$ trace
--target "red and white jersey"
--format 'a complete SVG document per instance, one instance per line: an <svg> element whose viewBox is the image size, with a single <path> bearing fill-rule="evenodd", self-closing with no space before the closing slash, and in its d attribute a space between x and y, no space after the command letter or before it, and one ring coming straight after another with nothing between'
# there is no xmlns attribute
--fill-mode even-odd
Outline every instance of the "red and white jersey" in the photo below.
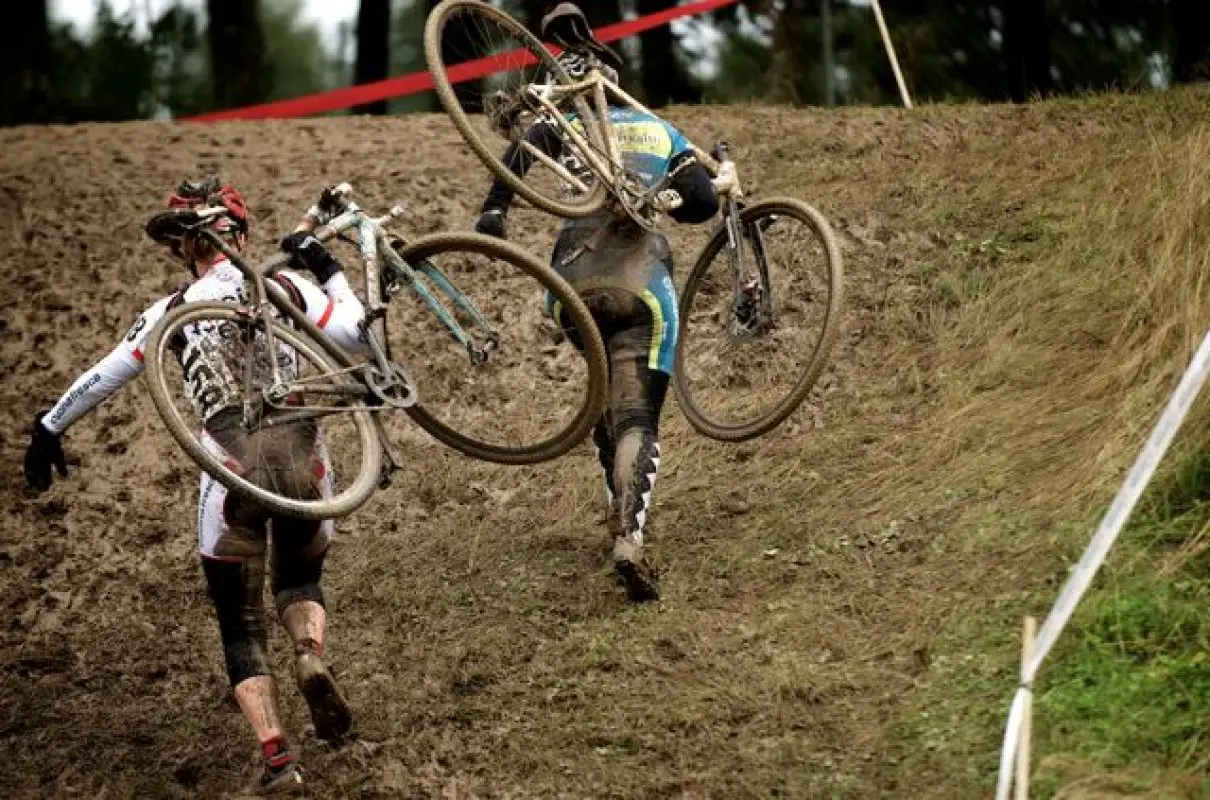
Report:
<svg viewBox="0 0 1210 800"><path fill-rule="evenodd" d="M205 275L182 291L159 300L140 315L119 344L107 355L78 378L42 420L51 433L61 434L75 421L142 372L145 340L158 321L172 308L183 303L206 301L247 303L247 291L242 273L227 260L215 264ZM321 288L293 272L281 271L274 277L313 323L322 329L342 348L351 352L361 352L366 348L360 337L359 325L364 315L364 308L340 271ZM215 326L194 325L187 329L180 355L190 397L204 418L225 406L225 400L232 400L237 386L233 383L231 366L214 357L222 348L215 344L220 333ZM281 364L291 372L294 368L294 354L283 348Z"/></svg>

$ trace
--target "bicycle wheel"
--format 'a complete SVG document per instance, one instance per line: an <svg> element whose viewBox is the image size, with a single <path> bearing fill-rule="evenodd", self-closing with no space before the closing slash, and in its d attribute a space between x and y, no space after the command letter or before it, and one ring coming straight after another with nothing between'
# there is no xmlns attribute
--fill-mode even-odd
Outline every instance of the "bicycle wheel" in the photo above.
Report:
<svg viewBox="0 0 1210 800"><path fill-rule="evenodd" d="M761 290L737 301L726 228L719 228L697 259L682 293L680 338L676 357L675 382L679 405L694 428L708 437L724 441L744 441L766 433L784 421L806 398L824 367L837 332L843 293L843 272L838 244L826 220L811 206L789 198L774 198L750 205L740 213L743 260L740 274L756 276Z"/></svg>
<svg viewBox="0 0 1210 800"><path fill-rule="evenodd" d="M172 436L200 468L236 494L273 513L309 519L325 519L347 515L361 505L375 489L380 474L381 450L375 422L363 403L364 389L350 371L341 368L320 346L296 330L225 302L188 303L168 313L150 334L145 347L146 376L154 404ZM264 336L268 324L277 342L277 355L271 359ZM275 385L271 374L275 360L285 381Z"/></svg>
<svg viewBox="0 0 1210 800"><path fill-rule="evenodd" d="M521 87L553 81L565 86L572 80L535 36L505 12L478 0L445 0L428 15L424 35L425 58L440 102L470 147L490 170L535 207L555 215L574 218L591 215L601 208L607 196L604 184L584 166L576 148L563 135L564 151L560 166L574 175L579 185L569 183L553 161L536 158L523 179L513 172L502 158L509 143L522 141L531 124L546 112L537 113L522 100ZM582 134L595 151L604 152L604 140L599 120L582 96L563 98L555 104L565 117L578 119ZM490 58L481 69L470 63Z"/></svg>
<svg viewBox="0 0 1210 800"><path fill-rule="evenodd" d="M399 253L415 270L436 267L468 305L462 308L437 289L439 281L424 277L425 284L452 312L458 325L482 344L488 336L469 309L473 307L496 336L496 343L485 363L473 363L468 351L415 293L406 287L391 293L386 338L391 359L413 371L419 391L419 403L405 410L420 426L438 440L467 455L492 462L518 465L542 462L564 454L586 438L601 412L607 390L608 372L603 342L588 310L573 289L551 269L515 245L475 233L444 233L427 236L406 245ZM564 341L547 311L547 303L560 303L573 326ZM582 356L570 340L582 342Z"/></svg>

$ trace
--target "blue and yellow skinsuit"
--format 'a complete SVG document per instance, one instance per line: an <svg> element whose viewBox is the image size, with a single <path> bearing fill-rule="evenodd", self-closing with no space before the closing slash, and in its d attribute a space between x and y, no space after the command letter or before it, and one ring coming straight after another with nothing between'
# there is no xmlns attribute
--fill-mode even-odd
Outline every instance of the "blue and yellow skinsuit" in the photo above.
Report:
<svg viewBox="0 0 1210 800"><path fill-rule="evenodd" d="M609 524L613 537L624 537L640 549L659 462L658 421L673 368L679 323L677 297L672 278L673 261L666 236L645 230L629 220L607 213L566 222L555 245L551 261L559 273L576 289L592 313L607 349L610 369L610 395L606 411L593 433L610 503ZM668 187L676 190L685 202L669 215L679 222L698 223L709 220L717 211L718 199L706 169L695 161L678 170L683 160L693 159L689 142L677 128L652 114L624 108L609 109L624 163L651 189L676 169ZM562 143L552 127L541 123L532 127L525 138L553 157L561 154ZM494 182L483 207L484 212L506 210L513 193L500 180ZM502 159L515 172L524 176L533 158L514 144ZM591 237L592 247L576 254ZM550 311L562 323L558 306Z"/></svg>
<svg viewBox="0 0 1210 800"><path fill-rule="evenodd" d="M678 308L676 291L671 278L672 259L666 239L662 234L647 235L631 222L604 212L592 217L567 220L555 246L552 263L562 276L583 293L599 286L621 286L628 294L641 298L651 314L648 368L672 375L678 328ZM690 144L678 129L651 114L627 109L611 108L611 119L625 166L640 177L648 190L661 182L679 159L691 155ZM585 252L566 265L562 263L591 237L598 234L603 227L609 228L592 252ZM558 309L551 309L558 320Z"/></svg>

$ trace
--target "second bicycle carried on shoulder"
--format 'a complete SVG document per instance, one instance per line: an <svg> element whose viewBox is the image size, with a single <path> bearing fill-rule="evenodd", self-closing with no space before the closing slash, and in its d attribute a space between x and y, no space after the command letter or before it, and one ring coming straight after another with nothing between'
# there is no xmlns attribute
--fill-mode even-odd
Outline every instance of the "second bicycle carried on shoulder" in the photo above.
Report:
<svg viewBox="0 0 1210 800"><path fill-rule="evenodd" d="M679 404L692 425L706 436L727 441L744 441L771 431L797 409L816 384L838 332L843 296L843 269L837 240L825 218L814 207L794 198L776 197L750 203L745 200L737 168L723 142L710 154L692 145L694 155L712 174L723 203L723 220L697 257L680 293L681 325L674 378ZM666 189L671 175L652 187L625 167L610 110L620 108L651 113L598 68L590 68L585 76L574 80L547 47L517 20L495 6L480 0L444 0L427 17L424 40L426 59L440 101L461 135L488 169L536 208L564 218L584 218L607 210L652 230L677 202ZM526 140L526 132L539 121L558 131L558 156ZM500 157L509 144L520 147L532 166L520 177Z"/></svg>

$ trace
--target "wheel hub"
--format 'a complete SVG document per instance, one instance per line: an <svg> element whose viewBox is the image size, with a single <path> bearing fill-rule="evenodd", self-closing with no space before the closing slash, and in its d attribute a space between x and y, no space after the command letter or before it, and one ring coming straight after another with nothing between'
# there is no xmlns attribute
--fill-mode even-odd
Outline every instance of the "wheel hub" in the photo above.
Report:
<svg viewBox="0 0 1210 800"><path fill-rule="evenodd" d="M738 336L759 336L769 331L772 327L772 320L764 309L764 291L758 279L754 277L748 280L735 295L731 328L732 334Z"/></svg>

